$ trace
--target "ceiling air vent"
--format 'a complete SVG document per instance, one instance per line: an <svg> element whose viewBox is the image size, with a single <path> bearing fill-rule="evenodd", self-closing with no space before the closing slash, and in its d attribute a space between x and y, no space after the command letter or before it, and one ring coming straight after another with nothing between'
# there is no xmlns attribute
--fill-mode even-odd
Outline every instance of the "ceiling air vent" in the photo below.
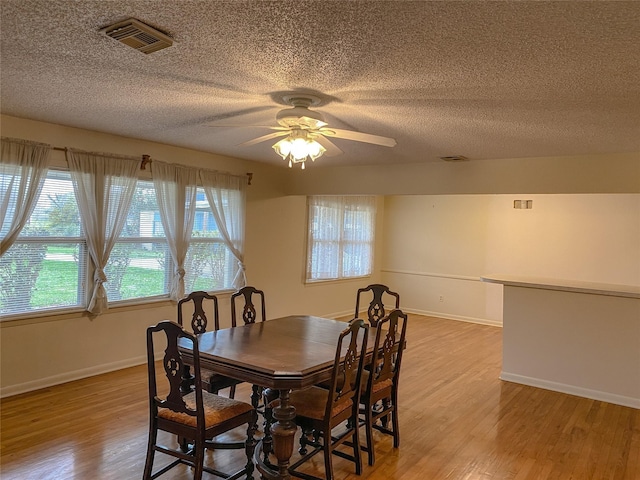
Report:
<svg viewBox="0 0 640 480"><path fill-rule="evenodd" d="M451 156L448 156L440 157L440 159L445 161L452 162L466 161L468 158L464 156L460 155L455 155Z"/></svg>
<svg viewBox="0 0 640 480"><path fill-rule="evenodd" d="M135 19L131 18L101 29L104 34L121 42L143 53L148 54L168 47L173 44L173 39L161 32Z"/></svg>

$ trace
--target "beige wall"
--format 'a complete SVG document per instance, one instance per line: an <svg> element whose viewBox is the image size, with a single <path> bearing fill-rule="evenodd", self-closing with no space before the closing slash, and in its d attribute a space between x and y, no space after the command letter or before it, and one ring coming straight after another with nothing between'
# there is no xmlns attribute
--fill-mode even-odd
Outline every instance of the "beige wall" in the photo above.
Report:
<svg viewBox="0 0 640 480"><path fill-rule="evenodd" d="M304 284L307 205L305 196L288 196L268 199L249 203L247 210L246 246L247 258L260 258L259 266L247 271L247 280L250 284L262 286L269 299L268 317L273 318L289 314L309 314L334 317L353 314L355 291L365 282L372 282L380 280L376 272L371 278L347 280L336 282L309 284ZM378 222L376 234L382 238L382 228L383 202L380 198L378 210ZM380 266L379 253L374 268L378 272ZM377 243L377 252L381 252L382 242Z"/></svg>
<svg viewBox="0 0 640 480"><path fill-rule="evenodd" d="M351 314L355 290L364 283L384 281L402 294L402 304L408 311L427 312L458 319L495 323L501 323L501 286L481 284L477 277L486 273L552 274L599 281L640 284L639 233L640 156L636 155L596 156L573 158L509 160L367 168L308 168L303 172L154 143L11 117L1 116L1 135L45 142L55 146L132 155L147 154L161 161L194 165L236 173L254 172L253 185L248 189L245 256L248 282L264 289L267 295L267 314L269 318L296 313L334 316ZM174 318L175 304L165 301L139 306L115 308L95 319L80 313L0 322L0 396L8 395L144 362L144 328L164 318ZM379 199L375 272L371 278L314 285L303 284L307 194L350 194L390 195ZM534 199L532 211L512 210L512 198ZM221 295L222 322L228 321L228 296ZM63 162L63 152L55 151L54 161Z"/></svg>
<svg viewBox="0 0 640 480"><path fill-rule="evenodd" d="M489 274L509 274L627 285L640 285L640 194L519 194L515 195L446 195L386 196L384 213L385 223L383 261L383 281L403 293L403 303L413 311L459 319L498 324L502 323L502 286L479 282L479 276ZM513 209L515 199L533 200L532 210Z"/></svg>

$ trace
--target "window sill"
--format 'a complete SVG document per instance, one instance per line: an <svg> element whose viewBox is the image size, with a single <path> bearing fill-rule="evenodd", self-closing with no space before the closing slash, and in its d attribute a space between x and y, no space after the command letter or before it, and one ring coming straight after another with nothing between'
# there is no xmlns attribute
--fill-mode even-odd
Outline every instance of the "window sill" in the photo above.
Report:
<svg viewBox="0 0 640 480"><path fill-rule="evenodd" d="M307 286L314 286L330 284L347 283L355 281L360 281L363 279L371 278L371 275L365 275L363 276L353 277L333 279L311 280L305 280L304 285Z"/></svg>
<svg viewBox="0 0 640 480"><path fill-rule="evenodd" d="M7 328L33 324L52 322L86 317L95 319L96 315L91 314L82 308L70 308L51 310L45 310L34 312L0 316L0 328ZM169 306L175 306L176 302L171 301L167 296L158 296L149 298L125 300L117 302L112 302L108 310L102 314L117 313L129 311L133 311L148 308L150 304L158 307ZM235 290L223 290L212 292L220 299L229 297Z"/></svg>
<svg viewBox="0 0 640 480"><path fill-rule="evenodd" d="M0 317L0 328L7 328L35 324L67 320L81 318L95 318L96 316L88 312L82 308L69 308L67 309L62 309L10 315ZM173 304L167 297L158 297L151 299L124 301L113 304L102 314L117 313L128 311L133 311L147 308L151 305L160 307Z"/></svg>

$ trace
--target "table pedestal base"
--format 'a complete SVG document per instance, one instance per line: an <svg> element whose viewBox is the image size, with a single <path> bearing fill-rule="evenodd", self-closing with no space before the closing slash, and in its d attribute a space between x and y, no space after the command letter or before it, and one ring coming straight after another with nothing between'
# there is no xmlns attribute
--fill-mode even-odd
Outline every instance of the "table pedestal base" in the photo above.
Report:
<svg viewBox="0 0 640 480"><path fill-rule="evenodd" d="M290 390L279 390L279 404L273 408L272 413L273 418L276 422L269 427L265 428L265 436L258 446L254 453L254 459L263 479L271 480L290 479L291 477L288 471L290 463L290 459L293 453L294 440L297 429L295 422L295 407L290 404ZM278 462L277 471L267 464L269 453L273 453ZM269 396L269 392L265 392L265 399ZM260 456L264 452L264 459Z"/></svg>

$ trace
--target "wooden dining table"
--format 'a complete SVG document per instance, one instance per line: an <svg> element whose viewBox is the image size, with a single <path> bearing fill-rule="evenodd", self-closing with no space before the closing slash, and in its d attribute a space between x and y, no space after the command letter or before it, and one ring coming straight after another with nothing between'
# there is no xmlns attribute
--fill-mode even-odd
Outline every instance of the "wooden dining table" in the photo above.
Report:
<svg viewBox="0 0 640 480"><path fill-rule="evenodd" d="M294 446L294 438L297 428L295 421L296 411L290 400L290 391L300 389L331 379L338 336L348 326L342 321L306 315L294 315L256 323L208 332L198 336L201 368L209 370L256 385L277 391L280 401L278 406L273 409L273 423L270 430L259 443L254 456L257 468L265 479L290 479L288 470ZM271 465L261 457L262 450L271 451L277 460L277 465ZM187 363L192 357L192 347L187 343L180 345ZM369 329L368 354L372 353L376 329ZM273 445L264 445L268 441Z"/></svg>

